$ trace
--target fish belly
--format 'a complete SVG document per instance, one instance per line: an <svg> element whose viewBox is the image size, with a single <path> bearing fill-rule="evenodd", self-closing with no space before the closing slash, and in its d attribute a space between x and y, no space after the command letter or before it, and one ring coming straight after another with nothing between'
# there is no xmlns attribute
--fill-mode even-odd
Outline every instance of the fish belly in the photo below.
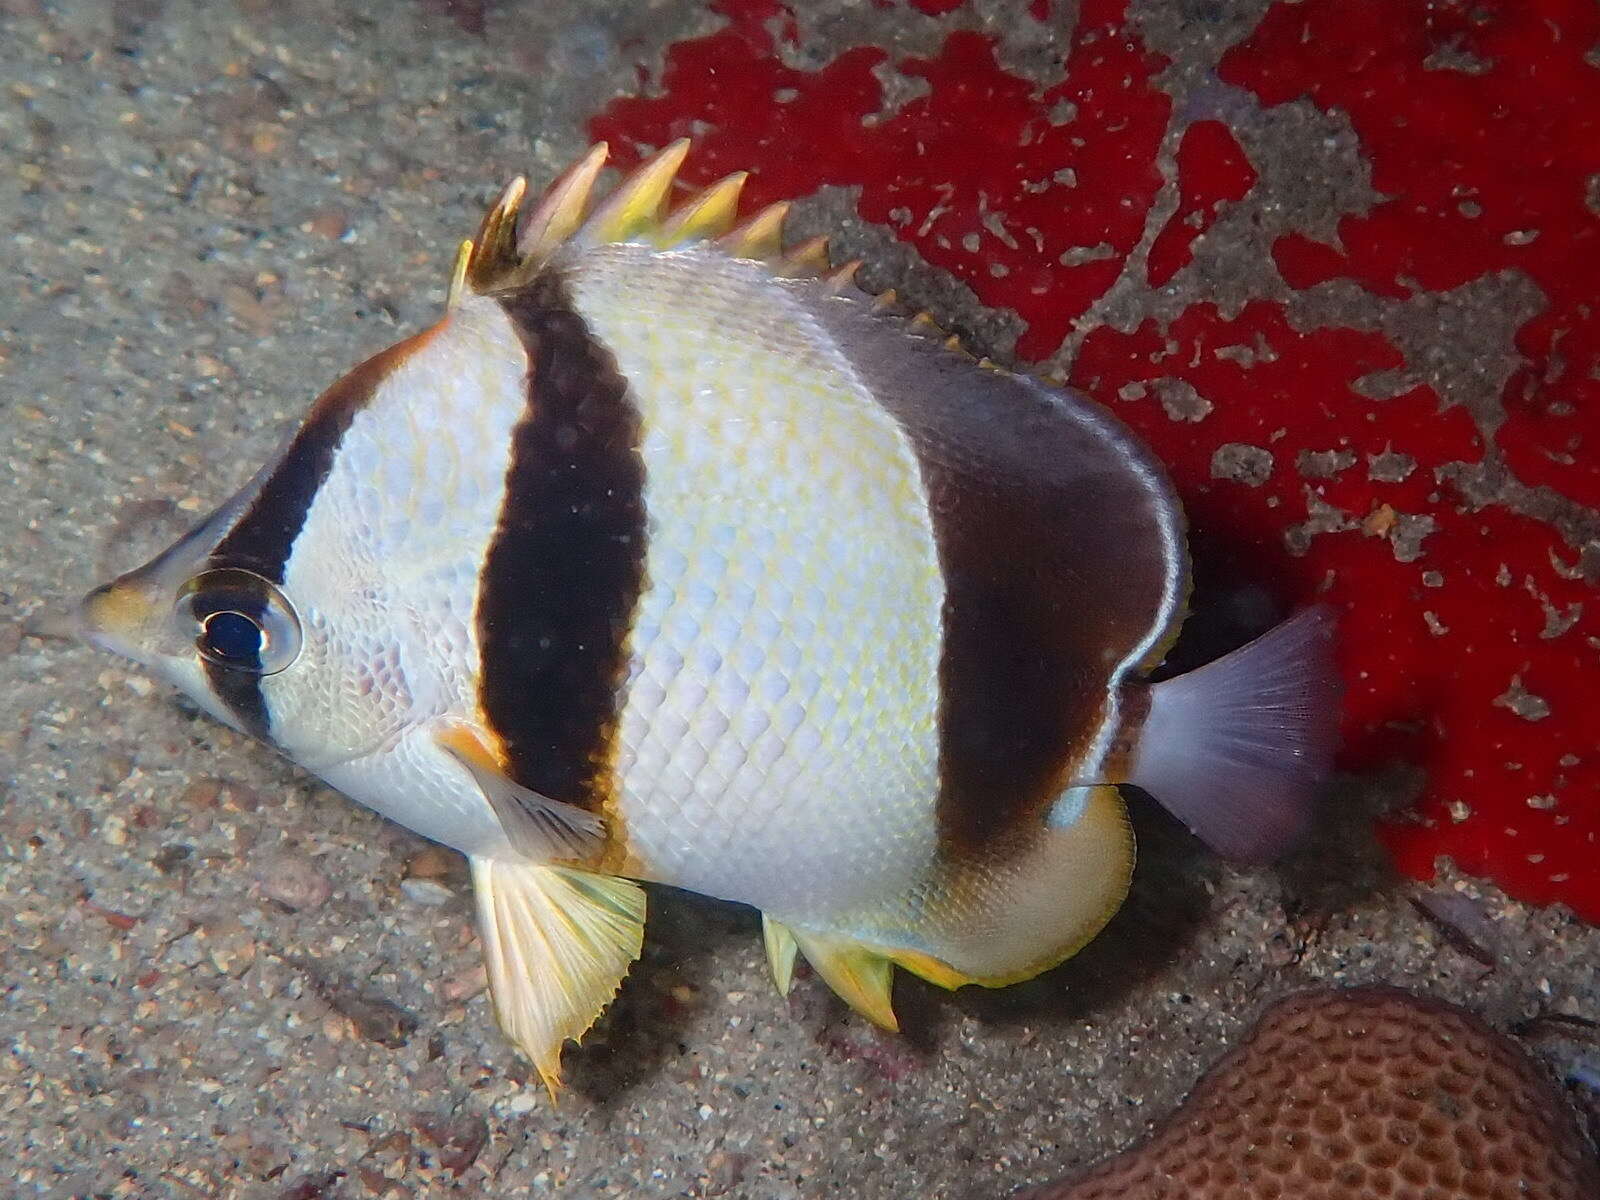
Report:
<svg viewBox="0 0 1600 1200"><path fill-rule="evenodd" d="M913 450L896 424L769 276L737 260L613 245L589 253L570 276L575 305L614 355L640 409L648 528L645 587L634 621L617 744L617 813L634 869L643 877L817 921L901 893L927 874L936 852L938 666L943 589L927 505Z"/></svg>

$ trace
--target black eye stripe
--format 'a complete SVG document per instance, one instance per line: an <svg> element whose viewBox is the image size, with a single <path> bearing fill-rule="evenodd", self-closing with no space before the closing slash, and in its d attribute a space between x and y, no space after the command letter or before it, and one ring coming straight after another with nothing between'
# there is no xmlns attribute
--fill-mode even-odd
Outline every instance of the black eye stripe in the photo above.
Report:
<svg viewBox="0 0 1600 1200"><path fill-rule="evenodd" d="M202 658L201 665L212 690L232 715L242 730L252 736L270 741L271 733L271 722L265 699L261 689L261 677L255 672L231 669L210 659Z"/></svg>

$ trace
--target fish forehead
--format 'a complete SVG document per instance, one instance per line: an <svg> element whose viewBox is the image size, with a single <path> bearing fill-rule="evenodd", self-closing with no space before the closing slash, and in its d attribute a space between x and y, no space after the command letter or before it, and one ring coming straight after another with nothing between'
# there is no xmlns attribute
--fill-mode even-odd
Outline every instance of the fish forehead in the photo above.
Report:
<svg viewBox="0 0 1600 1200"><path fill-rule="evenodd" d="M305 627L305 669L268 677L260 685L275 738L313 768L388 744L406 728L432 716L473 713L479 654L473 619L482 562L500 516L511 431L524 412L526 360L503 310L487 298L468 297L443 322L407 345L348 418L327 469L305 512L283 567L283 588Z"/></svg>
<svg viewBox="0 0 1600 1200"><path fill-rule="evenodd" d="M665 255L619 245L590 253L570 275L574 303L630 381L641 424L649 537L643 593L632 630L616 767L631 849L651 872L686 887L783 911L846 909L868 894L913 884L934 851L941 582L925 492L911 441L792 299L762 268L707 251Z"/></svg>
<svg viewBox="0 0 1600 1200"><path fill-rule="evenodd" d="M315 598L319 610L335 617L364 602L361 587L382 587L412 602L422 593L444 595L461 591L460 571L476 572L500 512L512 431L526 408L526 357L501 306L482 297L468 297L448 318L419 340L376 386L365 404L350 418L329 469L308 509L284 570L285 587L296 597Z"/></svg>

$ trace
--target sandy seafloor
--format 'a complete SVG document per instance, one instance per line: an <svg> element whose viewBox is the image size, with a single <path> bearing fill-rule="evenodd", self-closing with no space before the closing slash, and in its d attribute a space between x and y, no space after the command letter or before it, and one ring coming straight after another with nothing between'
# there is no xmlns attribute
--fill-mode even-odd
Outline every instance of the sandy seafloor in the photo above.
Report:
<svg viewBox="0 0 1600 1200"><path fill-rule="evenodd" d="M38 615L134 560L244 480L311 396L357 359L431 320L442 303L450 255L500 181L519 170L542 180L583 147L583 121L671 43L717 23L700 4L550 0L494 13L490 39L464 32L440 4L0 2L0 253L7 285L0 315L0 986L0 1196L480 1196L997 1197L1122 1147L1159 1119L1272 998L1312 983L1389 981L1463 1002L1502 1026L1549 1011L1600 1017L1600 933L1560 909L1533 909L1447 871L1431 889L1392 876L1365 830L1371 812L1405 801L1409 776L1343 781L1315 843L1275 871L1224 868L1147 811L1138 814L1146 849L1131 903L1090 950L1040 980L1001 992L945 994L906 978L896 993L907 1037L874 1033L807 975L786 1004L771 991L753 912L656 889L645 957L585 1049L567 1055L572 1090L556 1111L495 1028L483 990L469 898L458 869L407 831L381 821L169 696L137 670L36 632ZM1465 896L1492 968L1448 942L1410 902L1426 891ZM904 265L893 281L940 296L944 315L982 329L987 320L927 271ZM1560 1076L1584 1050L1548 1037L1530 1044ZM800 205L808 226L846 219L837 195ZM1215 12L1193 26L1196 54L1215 33ZM1165 37L1181 49L1188 25L1175 11Z"/></svg>

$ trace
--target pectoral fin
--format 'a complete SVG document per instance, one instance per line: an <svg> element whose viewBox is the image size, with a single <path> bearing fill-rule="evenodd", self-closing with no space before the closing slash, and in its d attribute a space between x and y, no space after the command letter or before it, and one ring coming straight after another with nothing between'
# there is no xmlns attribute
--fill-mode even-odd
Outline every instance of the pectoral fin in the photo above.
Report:
<svg viewBox="0 0 1600 1200"><path fill-rule="evenodd" d="M792 985L793 969L798 946L794 934L785 926L763 912L763 937L770 968L779 994L786 997Z"/></svg>
<svg viewBox="0 0 1600 1200"><path fill-rule="evenodd" d="M438 733L436 742L467 769L495 812L517 852L533 860L546 862L557 859L585 861L599 853L605 842L604 824L597 816L581 808L545 797L515 782L504 773L495 755L478 732L466 726L454 725Z"/></svg>
<svg viewBox="0 0 1600 1200"><path fill-rule="evenodd" d="M898 1023L892 1008L891 997L893 966L888 958L853 942L794 929L790 934L806 958L834 991L855 1011L886 1030L898 1033Z"/></svg>
<svg viewBox="0 0 1600 1200"><path fill-rule="evenodd" d="M635 882L574 869L475 857L471 864L491 997L501 1029L533 1062L554 1100L560 1085L560 1055L565 1040L582 1038L615 994L642 946L646 903L643 890Z"/></svg>

